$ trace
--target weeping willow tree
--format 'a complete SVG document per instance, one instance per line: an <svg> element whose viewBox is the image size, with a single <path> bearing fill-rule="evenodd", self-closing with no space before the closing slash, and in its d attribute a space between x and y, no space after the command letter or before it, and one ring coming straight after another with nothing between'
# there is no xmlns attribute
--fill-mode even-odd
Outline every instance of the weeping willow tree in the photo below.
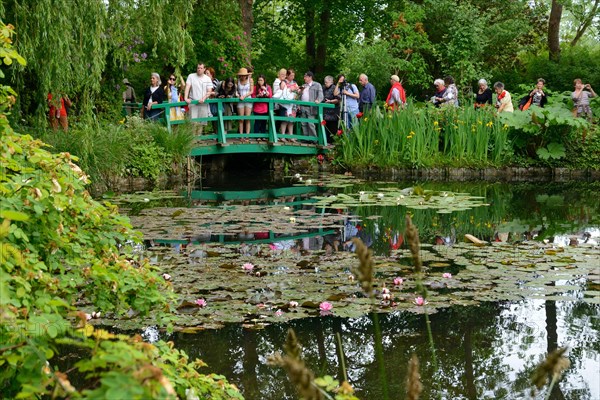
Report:
<svg viewBox="0 0 600 400"><path fill-rule="evenodd" d="M98 110L99 100L106 91L115 91L115 83L120 81L129 64L148 58L160 59L164 63L177 68L184 64L186 57L193 49L192 40L185 28L192 13L193 3L188 0L38 0L34 1L4 0L0 13L2 20L15 26L17 32L16 49L28 61L25 67L13 67L11 73L12 83L19 95L18 114L22 118L31 118L31 123L40 124L45 118L47 108L46 99L48 93L62 94L66 93L75 98L78 112L83 121L92 121Z"/></svg>

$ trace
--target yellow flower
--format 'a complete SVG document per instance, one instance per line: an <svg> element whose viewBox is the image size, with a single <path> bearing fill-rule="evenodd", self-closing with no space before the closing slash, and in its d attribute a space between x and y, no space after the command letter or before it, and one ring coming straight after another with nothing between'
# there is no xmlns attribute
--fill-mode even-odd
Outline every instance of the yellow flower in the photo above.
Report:
<svg viewBox="0 0 600 400"><path fill-rule="evenodd" d="M504 130L507 130L509 127L506 123L503 127Z"/></svg>
<svg viewBox="0 0 600 400"><path fill-rule="evenodd" d="M493 122L491 121L490 121L485 125L490 128L493 126Z"/></svg>
<svg viewBox="0 0 600 400"><path fill-rule="evenodd" d="M483 124L481 120L477 120L477 122L480 126L481 125Z"/></svg>
<svg viewBox="0 0 600 400"><path fill-rule="evenodd" d="M413 132L412 130L409 134L410 136L414 136L415 134L414 130Z"/></svg>
<svg viewBox="0 0 600 400"><path fill-rule="evenodd" d="M375 145L379 144L379 142L380 141L376 140L374 142Z"/></svg>
<svg viewBox="0 0 600 400"><path fill-rule="evenodd" d="M389 114L386 116L390 119L393 117L391 116L393 115Z"/></svg>
<svg viewBox="0 0 600 400"><path fill-rule="evenodd" d="M434 126L438 126L439 125L438 121L434 121Z"/></svg>
<svg viewBox="0 0 600 400"><path fill-rule="evenodd" d="M365 117L364 120L365 122L368 121L368 117Z"/></svg>

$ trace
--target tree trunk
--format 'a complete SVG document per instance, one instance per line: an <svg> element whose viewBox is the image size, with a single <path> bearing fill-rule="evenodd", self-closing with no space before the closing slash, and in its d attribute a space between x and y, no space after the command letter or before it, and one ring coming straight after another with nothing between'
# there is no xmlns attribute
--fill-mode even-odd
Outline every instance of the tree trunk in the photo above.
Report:
<svg viewBox="0 0 600 400"><path fill-rule="evenodd" d="M560 23L562 15L563 6L560 2L560 0L552 0L551 12L550 13L548 28L548 37L549 59L553 61L559 62L560 58L560 41L559 37L560 29Z"/></svg>
<svg viewBox="0 0 600 400"><path fill-rule="evenodd" d="M315 18L315 13L313 7L307 7L305 13L305 23L306 45L306 51L308 67L311 71L315 68L316 51Z"/></svg>
<svg viewBox="0 0 600 400"><path fill-rule="evenodd" d="M325 7L321 12L320 17L319 34L318 39L318 43L316 51L315 67L314 71L316 75L324 72L327 53L327 46L328 42L330 25L331 17L331 12L329 8Z"/></svg>
<svg viewBox="0 0 600 400"><path fill-rule="evenodd" d="M238 0L240 6L242 17L242 24L244 31L244 35L248 48L247 47L249 65L251 60L252 31L254 23L253 10L253 0Z"/></svg>

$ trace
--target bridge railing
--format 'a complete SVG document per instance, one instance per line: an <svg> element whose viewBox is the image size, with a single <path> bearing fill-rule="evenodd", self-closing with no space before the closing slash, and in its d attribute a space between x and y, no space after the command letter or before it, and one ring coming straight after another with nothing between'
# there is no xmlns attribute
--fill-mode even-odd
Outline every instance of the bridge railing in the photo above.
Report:
<svg viewBox="0 0 600 400"><path fill-rule="evenodd" d="M152 106L156 109L164 109L163 119L170 132L174 126L188 121L202 123L216 122L216 132L200 135L195 138L200 141L207 140L215 140L222 145L227 145L227 141L233 139L265 139L272 144L282 140L289 140L326 146L327 142L324 123L324 108L335 108L334 104L308 102L267 98L249 98L242 100L235 98L227 98L223 99L208 99L204 103L217 105L217 111L216 115L200 118L191 118L187 115L181 119L172 119L171 114L171 109L189 105L185 102L164 103ZM266 103L268 107L267 115L225 115L225 107L232 105L236 107L238 103ZM293 104L297 107L305 106L316 108L316 118L296 117L292 116L286 117L278 116L275 107L281 104ZM317 137L303 135L297 125L293 135L279 133L276 128L276 121L299 123L313 123L316 127ZM229 132L225 129L226 121L244 121L251 120L251 134L242 134L235 132ZM267 133L261 133L253 132L255 120L265 120ZM201 104L197 99L190 104Z"/></svg>

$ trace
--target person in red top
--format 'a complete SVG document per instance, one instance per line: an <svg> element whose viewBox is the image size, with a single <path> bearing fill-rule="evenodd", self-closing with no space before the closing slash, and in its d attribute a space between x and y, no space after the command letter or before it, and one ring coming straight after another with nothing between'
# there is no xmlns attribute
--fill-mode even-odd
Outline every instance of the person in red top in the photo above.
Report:
<svg viewBox="0 0 600 400"><path fill-rule="evenodd" d="M392 110L396 110L400 108L404 108L406 103L406 96L405 91L397 75L392 75L390 79L390 83L392 86L387 97L385 105L387 109Z"/></svg>
<svg viewBox="0 0 600 400"><path fill-rule="evenodd" d="M49 112L49 121L51 126L53 130L57 130L59 123L64 131L67 132L68 130L68 116L67 107L71 107L72 104L70 99L65 95L61 96L60 103L52 102L53 97L51 93L48 93L47 100L50 109Z"/></svg>
<svg viewBox="0 0 600 400"><path fill-rule="evenodd" d="M256 84L253 89L251 96L253 98L271 98L273 94L270 86L266 83L264 74L260 74L257 79ZM268 114L268 103L253 103L253 109L254 115L264 116ZM254 125L254 133L267 133L267 120L255 120Z"/></svg>

